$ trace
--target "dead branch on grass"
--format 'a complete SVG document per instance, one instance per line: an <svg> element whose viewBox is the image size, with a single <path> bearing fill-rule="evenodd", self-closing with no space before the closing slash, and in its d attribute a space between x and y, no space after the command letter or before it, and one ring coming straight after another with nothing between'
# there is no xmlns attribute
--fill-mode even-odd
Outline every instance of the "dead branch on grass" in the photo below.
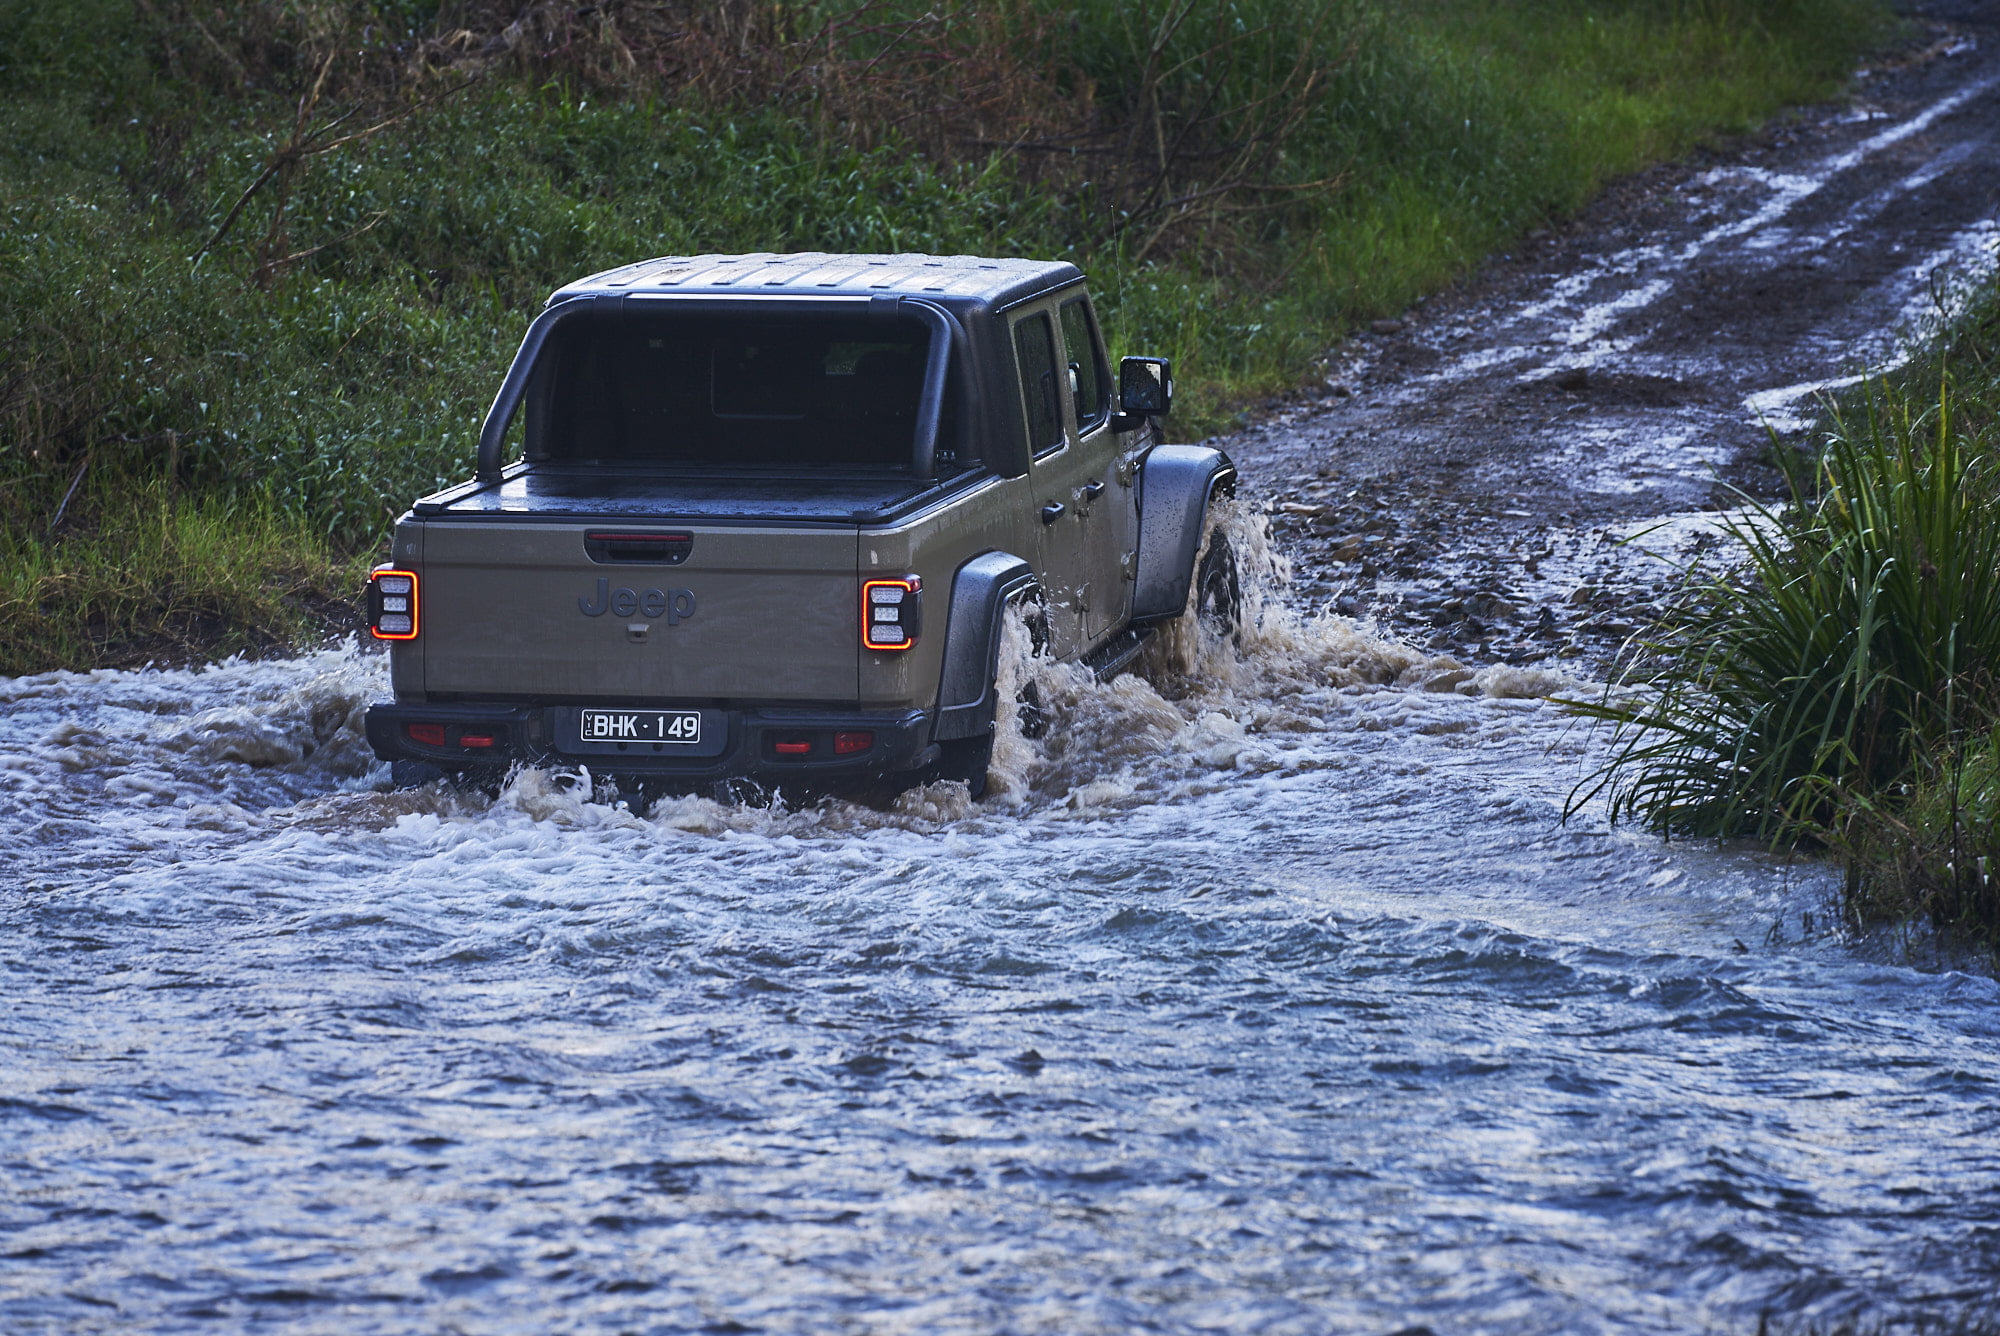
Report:
<svg viewBox="0 0 2000 1336"><path fill-rule="evenodd" d="M1286 181L1286 151L1318 107L1336 65L1323 57L1323 19L1304 33L1235 25L1233 11L1213 0L1175 0L1132 36L1132 75L1115 88L1100 88L1069 58L1068 28L1029 0L947 5L910 16L871 0L807 23L797 8L762 0L670 0L584 5L546 0L519 11L496 0L469 0L453 12L454 30L427 43L417 59L429 69L512 67L539 80L566 78L608 91L636 92L706 107L784 106L818 121L829 140L865 149L897 141L942 164L1006 157L1028 185L1065 195L1098 243L1126 241L1138 258L1169 253L1198 238L1217 250L1240 250L1239 229L1325 197L1340 188L1341 176Z"/></svg>
<svg viewBox="0 0 2000 1336"><path fill-rule="evenodd" d="M259 287L266 287L289 265L371 230L387 213L377 212L367 222L330 241L299 251L289 251L288 215L293 192L308 161L369 138L470 87L476 76L414 101L383 116L365 128L331 139L334 132L360 114L362 107L353 107L320 125L313 125L336 54L326 54L310 87L300 98L289 139L272 151L262 169L240 195L192 260L199 261L222 241L238 221L253 198L267 185L275 182L273 209L263 237L252 249L258 259L251 278Z"/></svg>
<svg viewBox="0 0 2000 1336"><path fill-rule="evenodd" d="M893 142L947 166L1006 160L1029 188L1054 192L1096 243L1123 243L1140 259L1174 254L1192 245L1239 256L1255 231L1340 189L1338 174L1296 180L1287 155L1324 99L1333 72L1352 52L1326 57L1324 19L1301 31L1236 26L1236 11L1217 0L1173 0L1126 31L1128 73L1102 88L1075 63L1071 25L1036 0L954 1L916 12L892 0L810 7L764 0L463 0L441 6L428 34L390 37L369 0L139 0L166 27L160 40L170 63L205 69L211 82L303 88L302 105L334 100L387 107L443 80L453 84L346 138L301 119L228 213L203 254L228 234L252 199L269 190L278 199L258 253L257 282L268 283L294 255L283 246L290 191L306 159L375 133L489 72L606 96L643 97L727 114L772 106L815 122L828 142L867 151Z"/></svg>

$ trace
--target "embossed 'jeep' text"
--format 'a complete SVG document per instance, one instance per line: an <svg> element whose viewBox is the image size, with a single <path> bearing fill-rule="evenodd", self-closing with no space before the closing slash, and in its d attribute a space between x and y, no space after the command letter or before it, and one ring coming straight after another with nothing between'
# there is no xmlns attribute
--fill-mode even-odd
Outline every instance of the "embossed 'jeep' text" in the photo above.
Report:
<svg viewBox="0 0 2000 1336"><path fill-rule="evenodd" d="M593 597L581 596L577 599L578 609L587 617L598 617L608 612L619 618L641 616L649 620L665 619L670 627L693 616L696 610L696 601L691 589L662 590L654 587L640 592L628 587L611 588L607 577L598 577Z"/></svg>

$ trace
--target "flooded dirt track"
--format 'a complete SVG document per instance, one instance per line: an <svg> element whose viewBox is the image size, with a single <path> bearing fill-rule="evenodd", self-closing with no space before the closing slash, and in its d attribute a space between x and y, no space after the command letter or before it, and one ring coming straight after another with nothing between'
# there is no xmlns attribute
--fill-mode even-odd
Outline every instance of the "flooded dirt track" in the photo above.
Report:
<svg viewBox="0 0 2000 1336"><path fill-rule="evenodd" d="M1629 207L1634 235L1599 251L1569 236L1511 306L1491 289L1372 344L1348 405L1233 441L1252 494L1228 523L1252 579L1254 624L1242 639L1160 645L1147 672L1104 686L1022 659L1054 721L1041 741L1011 740L986 802L941 785L884 810L842 803L762 808L674 798L639 816L575 774L521 773L498 796L389 790L360 738L358 709L387 693L381 658L348 647L282 662L0 681L0 1332L562 1333L1753 1332L1763 1315L1893 1331L1985 1312L2000 1284L2000 990L1991 979L1872 960L1829 930L1830 880L1745 849L1671 845L1558 811L1599 744L1545 697L1591 688L1579 603L1556 609L1561 641L1535 641L1499 612L1419 617L1420 602L1539 541L1548 582L1589 580L1597 531L1694 509L1750 431L1750 396L1844 373L1873 348L1831 314L1719 360L1647 331L1712 256L1783 266L1850 250L1869 301L1916 301L1923 259L1978 233L1972 212L1888 258L1897 184L1978 162L1997 107L1986 45L1888 76L1878 118L1814 121L1745 163L1716 163ZM1344 598L1441 645L1417 649L1321 610ZM1282 511L1275 555L1256 506L1330 483L1324 512ZM1706 221L1676 242L1645 231L1652 210ZM1794 240L1756 248L1760 215Z"/></svg>
<svg viewBox="0 0 2000 1336"><path fill-rule="evenodd" d="M1311 599L1351 615L1370 615L1423 643L1528 663L1555 654L1602 662L1653 608L1672 580L1664 563L1632 560L1617 545L1670 520L1646 546L1679 555L1707 527L1696 515L1774 491L1777 476L1757 462L1772 432L1793 433L1815 416L1817 397L1889 364L1949 306L1967 278L1990 269L2000 232L2000 33L1989 5L1924 7L1931 44L1919 55L1868 72L1852 105L1805 114L1736 149L1655 171L1616 188L1571 226L1536 236L1464 290L1437 299L1336 351L1323 396L1230 443L1233 454L1270 489Z"/></svg>
<svg viewBox="0 0 2000 1336"><path fill-rule="evenodd" d="M1210 644L1207 670L1172 702L1132 679L1103 689L1051 672L1043 687L1096 765L1044 748L1014 759L1012 795L973 809L943 790L888 813L839 805L789 812L671 801L645 819L527 773L497 799L373 791L348 711L382 686L378 663L341 651L287 664L17 681L8 690L7 861L21 873L5 908L0 1326L10 1331L907 1331L911 1332L1750 1331L1761 1311L1900 1314L1972 1304L2000 1269L2000 1000L1991 981L1863 963L1821 929L1826 887L1747 853L1686 850L1553 819L1566 767L1587 743L1533 692L1552 683L1500 668L1470 675L1352 633L1273 617L1244 664Z"/></svg>

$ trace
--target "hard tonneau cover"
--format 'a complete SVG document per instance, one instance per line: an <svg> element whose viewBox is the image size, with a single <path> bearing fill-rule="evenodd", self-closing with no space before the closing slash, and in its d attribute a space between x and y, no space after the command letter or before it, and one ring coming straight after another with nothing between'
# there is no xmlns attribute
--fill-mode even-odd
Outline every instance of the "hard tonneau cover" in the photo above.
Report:
<svg viewBox="0 0 2000 1336"><path fill-rule="evenodd" d="M526 521L643 516L664 522L725 521L734 524L877 524L893 522L990 479L990 474L971 470L941 482L898 476L823 475L801 472L785 475L704 477L683 471L659 472L515 465L498 482L468 482L420 500L413 509L418 516L460 518L493 516Z"/></svg>

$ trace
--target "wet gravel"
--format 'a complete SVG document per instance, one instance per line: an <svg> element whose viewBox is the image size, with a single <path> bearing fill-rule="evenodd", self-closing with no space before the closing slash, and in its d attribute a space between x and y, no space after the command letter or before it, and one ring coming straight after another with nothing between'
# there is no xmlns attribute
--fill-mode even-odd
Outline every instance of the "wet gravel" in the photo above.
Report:
<svg viewBox="0 0 2000 1336"><path fill-rule="evenodd" d="M1867 74L1854 101L1800 113L1755 138L1623 181L1571 225L1537 234L1469 283L1358 335L1330 354L1322 388L1225 444L1269 503L1306 597L1434 648L1521 664L1565 658L1603 666L1633 629L1647 625L1677 584L1676 567L1714 526L1698 518L1777 496L1778 477L1765 461L1774 435L1795 438L1815 416L1818 397L1899 360L1973 277L1990 269L2000 234L2000 181L1990 169L2000 150L2000 31L1988 6L1924 6L1928 44Z"/></svg>

